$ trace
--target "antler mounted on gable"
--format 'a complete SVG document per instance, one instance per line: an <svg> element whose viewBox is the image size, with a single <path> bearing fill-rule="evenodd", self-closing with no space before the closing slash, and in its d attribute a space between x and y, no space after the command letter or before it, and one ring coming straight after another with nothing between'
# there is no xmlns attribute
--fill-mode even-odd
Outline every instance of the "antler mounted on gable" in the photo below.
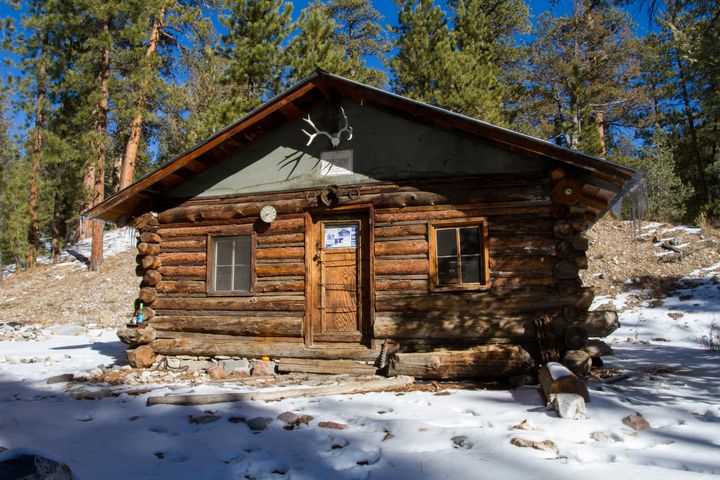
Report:
<svg viewBox="0 0 720 480"><path fill-rule="evenodd" d="M353 130L348 123L348 118L341 106L340 108L345 124L345 126L335 133L331 134L327 132L319 130L312 121L310 115L306 118L302 118L306 122L315 130L315 133L311 133L303 129L302 130L309 138L306 146L309 146L313 141L317 135L321 134L327 136L330 140L332 147L335 148L340 144L342 133L348 133L347 140L351 140L353 135Z"/></svg>

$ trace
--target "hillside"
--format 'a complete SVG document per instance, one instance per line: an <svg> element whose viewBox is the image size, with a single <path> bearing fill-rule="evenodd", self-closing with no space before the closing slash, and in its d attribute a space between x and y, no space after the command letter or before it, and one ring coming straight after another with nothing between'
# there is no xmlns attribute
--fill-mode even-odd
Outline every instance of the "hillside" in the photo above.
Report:
<svg viewBox="0 0 720 480"><path fill-rule="evenodd" d="M106 233L105 241L106 258L99 272L89 272L83 260L89 256L89 239L64 250L59 264L52 266L46 258L35 270L13 273L11 268L6 268L6 276L0 283L0 322L17 322L47 327L60 324L93 325L99 327L116 327L126 323L133 313L133 302L136 298L139 281L134 272L135 255L133 234L127 228Z"/></svg>

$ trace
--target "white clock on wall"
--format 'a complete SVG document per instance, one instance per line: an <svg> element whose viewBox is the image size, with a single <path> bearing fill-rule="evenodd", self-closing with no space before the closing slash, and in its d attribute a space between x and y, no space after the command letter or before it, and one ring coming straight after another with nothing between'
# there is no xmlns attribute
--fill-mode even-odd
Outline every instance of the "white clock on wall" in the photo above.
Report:
<svg viewBox="0 0 720 480"><path fill-rule="evenodd" d="M267 205L261 209L260 214L260 219L266 223L270 223L274 221L277 215L276 209L273 206Z"/></svg>

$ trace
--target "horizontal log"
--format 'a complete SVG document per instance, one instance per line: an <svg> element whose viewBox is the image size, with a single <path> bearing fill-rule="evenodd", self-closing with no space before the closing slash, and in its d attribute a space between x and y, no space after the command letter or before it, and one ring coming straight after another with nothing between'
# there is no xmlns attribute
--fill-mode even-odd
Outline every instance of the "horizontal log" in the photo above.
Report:
<svg viewBox="0 0 720 480"><path fill-rule="evenodd" d="M259 278L254 285L253 291L258 293L265 292L276 292L280 293L285 292L303 292L305 289L305 281L302 279L290 279L286 280L268 279Z"/></svg>
<svg viewBox="0 0 720 480"><path fill-rule="evenodd" d="M555 264L554 269L554 273L555 277L561 280L567 280L577 278L579 273L579 268L578 264L573 261L565 260L561 260Z"/></svg>
<svg viewBox="0 0 720 480"><path fill-rule="evenodd" d="M378 369L373 365L363 362L351 360L326 360L310 359L288 358L280 358L277 367L279 373L306 373L329 374L375 375Z"/></svg>
<svg viewBox="0 0 720 480"><path fill-rule="evenodd" d="M518 256L494 256L490 257L490 271L517 271L540 270L547 270L552 269L555 264L555 258L548 256L539 256L522 255Z"/></svg>
<svg viewBox="0 0 720 480"><path fill-rule="evenodd" d="M134 227L135 228L140 231L148 230L148 227L155 227L159 225L159 222L157 218L157 214L152 212L148 212L141 215L131 222Z"/></svg>
<svg viewBox="0 0 720 480"><path fill-rule="evenodd" d="M565 239L571 237L574 232L570 224L565 221L558 221L553 227L553 233L557 238L561 239Z"/></svg>
<svg viewBox="0 0 720 480"><path fill-rule="evenodd" d="M140 289L138 299L146 305L150 306L155 302L158 296L156 289L152 287L144 287Z"/></svg>
<svg viewBox="0 0 720 480"><path fill-rule="evenodd" d="M388 371L388 375L409 375L419 379L439 379L486 378L514 376L519 374L532 372L534 368L534 361L527 351L516 345L484 345L469 350L459 351L443 351L423 353L399 353L395 354Z"/></svg>
<svg viewBox="0 0 720 480"><path fill-rule="evenodd" d="M429 287L429 283L428 279L420 280L406 279L376 279L375 284L375 289L378 291L394 290L403 291L427 291Z"/></svg>
<svg viewBox="0 0 720 480"><path fill-rule="evenodd" d="M142 242L137 245L138 252L142 255L158 255L160 252L160 245L155 243L146 243Z"/></svg>
<svg viewBox="0 0 720 480"><path fill-rule="evenodd" d="M348 359L374 361L379 353L379 349L371 349L360 346L351 347L345 346L325 345L321 348L310 348L301 342L279 342L255 341L246 337L239 337L235 339L220 339L213 335L205 335L204 338L193 337L189 338L157 339L150 344L154 351L159 354L169 355L217 356L222 355L255 358L266 356L273 358L291 357L296 358L340 359Z"/></svg>
<svg viewBox="0 0 720 480"><path fill-rule="evenodd" d="M303 311L305 307L305 302L304 298L296 296L279 296L245 297L214 297L202 298L162 297L158 298L154 305L155 310L243 310L266 311Z"/></svg>
<svg viewBox="0 0 720 480"><path fill-rule="evenodd" d="M199 240L179 240L175 241L171 240L161 242L161 247L162 251L179 250L192 251L206 248L206 242L203 238L202 240L198 239Z"/></svg>
<svg viewBox="0 0 720 480"><path fill-rule="evenodd" d="M385 312L376 313L373 329L375 338L391 338L396 339L419 338L478 338L514 338L535 339L535 329L533 321L536 314L518 314L512 315L492 314L478 315L468 312L440 312L425 315L414 313L401 313L397 314Z"/></svg>
<svg viewBox="0 0 720 480"><path fill-rule="evenodd" d="M305 271L305 267L304 263L291 263L269 264L256 263L255 270L257 277L269 277L292 276L304 275Z"/></svg>
<svg viewBox="0 0 720 480"><path fill-rule="evenodd" d="M279 337L302 337L302 317L293 316L285 317L279 317L275 316L269 317L253 316L249 317L237 316L156 316L149 324L158 331L188 332L242 336Z"/></svg>
<svg viewBox="0 0 720 480"><path fill-rule="evenodd" d="M417 240L413 241L392 241L375 243L375 255L378 256L406 255L421 254L427 254L428 250L428 245L427 241L421 240Z"/></svg>
<svg viewBox="0 0 720 480"><path fill-rule="evenodd" d="M553 286L555 283L555 279L552 275L536 277L522 277L518 276L506 277L496 277L491 274L491 290L501 288L505 289L510 288L512 289L530 286Z"/></svg>
<svg viewBox="0 0 720 480"><path fill-rule="evenodd" d="M396 275L417 274L428 274L428 263L427 259L408 259L402 260L386 259L379 258L375 260L375 273L379 275L388 274Z"/></svg>
<svg viewBox="0 0 720 480"><path fill-rule="evenodd" d="M488 244L491 251L498 250L519 249L527 252L531 252L535 250L548 250L552 251L557 243L557 239L548 236L536 235L515 235L511 236L490 236L488 240Z"/></svg>
<svg viewBox="0 0 720 480"><path fill-rule="evenodd" d="M140 242L143 243L160 243L161 241L161 237L157 233L149 232L142 232L140 235Z"/></svg>
<svg viewBox="0 0 720 480"><path fill-rule="evenodd" d="M413 225L401 225L397 226L375 227L374 234L376 238L395 237L419 235L427 235L427 226L424 224L417 224Z"/></svg>
<svg viewBox="0 0 720 480"><path fill-rule="evenodd" d="M534 292L519 292L509 296L499 295L489 292L454 294L439 293L420 295L399 295L395 297L376 297L376 311L411 311L415 312L445 310L474 311L491 311L540 312L550 309L558 309L567 306L574 306L581 310L587 310L595 295L591 288L582 288L577 295L562 296L552 292L552 289L546 289L538 287L540 291ZM542 290L546 290L543 294Z"/></svg>
<svg viewBox="0 0 720 480"><path fill-rule="evenodd" d="M514 205L512 206L496 206L479 209L472 205L473 209L463 210L453 208L439 210L407 211L400 213L378 210L375 216L376 224L391 224L401 222L458 219L480 216L502 215L506 215L515 213L520 214L552 214L551 206L539 205L541 206L527 205Z"/></svg>
<svg viewBox="0 0 720 480"><path fill-rule="evenodd" d="M180 252L166 253L162 252L159 256L162 265L166 266L199 265L204 265L207 260L207 256L206 252Z"/></svg>
<svg viewBox="0 0 720 480"><path fill-rule="evenodd" d="M159 293L205 293L207 290L205 281L174 281L164 280L157 284L156 288Z"/></svg>
<svg viewBox="0 0 720 480"><path fill-rule="evenodd" d="M234 223L223 225L207 225L178 227L164 226L158 232L165 240L169 240L173 237L205 235L214 233L233 234L239 235L252 233L256 228L253 223L248 223L240 224ZM293 230L302 230L304 227L304 218L291 218L289 219L277 219L265 230L258 232L258 239L262 236L268 236L275 235L279 233L288 233Z"/></svg>
<svg viewBox="0 0 720 480"><path fill-rule="evenodd" d="M465 204L482 204L489 207L494 204L508 202L528 202L549 201L547 189L541 185L526 185L514 187L500 187L469 185L443 189L442 193L435 191L393 192L384 193L372 200L373 205L377 208L399 208L418 207L464 203Z"/></svg>
<svg viewBox="0 0 720 480"><path fill-rule="evenodd" d="M264 205L259 203L238 203L234 204L216 204L194 205L184 205L166 210L158 215L158 219L161 224L167 224L187 222L196 223L204 221L239 219L247 217L257 217L261 209ZM274 206L279 213L298 213L302 211L303 200L299 199L295 200L287 200L274 203ZM294 209L288 208L288 204L292 204L296 206Z"/></svg>
<svg viewBox="0 0 720 480"><path fill-rule="evenodd" d="M140 266L143 271L148 270L158 270L162 266L162 262L159 256L148 255L141 258L140 262Z"/></svg>
<svg viewBox="0 0 720 480"><path fill-rule="evenodd" d="M143 276L143 286L155 286L160 283L162 279L162 275L156 270L147 270Z"/></svg>
<svg viewBox="0 0 720 480"><path fill-rule="evenodd" d="M259 247L267 245L277 244L300 243L304 243L304 233L299 233L276 234L272 235L264 234L262 236L258 236L257 241Z"/></svg>
<svg viewBox="0 0 720 480"><path fill-rule="evenodd" d="M589 239L583 236L575 236L570 239L575 250L584 251L588 250L589 246Z"/></svg>
<svg viewBox="0 0 720 480"><path fill-rule="evenodd" d="M165 277L174 277L197 278L205 278L206 272L206 268L203 264L202 266L162 266L157 270Z"/></svg>
<svg viewBox="0 0 720 480"><path fill-rule="evenodd" d="M305 251L304 247L280 247L276 248L264 248L256 250L256 259L304 259Z"/></svg>

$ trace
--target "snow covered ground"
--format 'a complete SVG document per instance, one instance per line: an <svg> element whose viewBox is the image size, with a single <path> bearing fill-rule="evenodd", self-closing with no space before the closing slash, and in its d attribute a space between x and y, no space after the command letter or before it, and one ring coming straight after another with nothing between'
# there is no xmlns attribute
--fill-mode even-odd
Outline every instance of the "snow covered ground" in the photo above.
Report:
<svg viewBox="0 0 720 480"><path fill-rule="evenodd" d="M589 384L591 399L586 420L564 420L545 408L537 387L523 387L512 390L452 390L441 392L382 393L212 405L202 407L146 406L147 396L171 393L204 393L221 390L219 386L150 386L151 392L92 400L77 400L68 395L65 383L46 384L47 377L64 373L85 374L100 367L125 363L124 348L110 330L89 330L78 336L59 336L48 333L47 341L0 342L0 446L8 448L33 448L66 462L79 480L141 478L164 479L332 479L378 479L501 478L512 479L643 478L664 480L709 478L720 473L720 352L703 349L699 340L720 317L720 264L680 279L681 288L670 297L645 301L620 313L622 327L609 339L617 355L605 358L605 366L618 368L614 383L593 379ZM509 442L514 438L554 441L559 453L516 447ZM287 411L314 417L309 423L288 431L276 416ZM639 411L653 427L636 433L622 423L622 418ZM258 417L275 419L262 431L251 431L246 421ZM627 293L614 299L598 298L596 303L632 304ZM341 430L320 428L319 421L334 421L348 426ZM512 429L525 419L537 430Z"/></svg>

